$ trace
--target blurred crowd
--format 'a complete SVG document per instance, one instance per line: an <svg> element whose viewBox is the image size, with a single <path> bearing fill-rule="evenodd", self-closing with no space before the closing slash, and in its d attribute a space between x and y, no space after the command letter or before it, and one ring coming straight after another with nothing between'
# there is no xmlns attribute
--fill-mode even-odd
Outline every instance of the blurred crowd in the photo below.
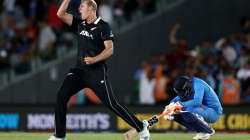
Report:
<svg viewBox="0 0 250 140"><path fill-rule="evenodd" d="M9 75L22 75L30 72L45 63L52 61L59 57L64 53L68 52L68 50L73 48L74 38L73 34L69 32L67 27L60 21L56 15L57 10L62 0L2 0L0 3L0 72L0 81L9 81L11 76ZM99 6L98 12L100 16L114 27L118 28L124 24L130 22L138 16L143 16L155 12L156 8L156 0L95 0ZM71 0L69 11L76 16L78 13L78 7L80 3L80 0Z"/></svg>
<svg viewBox="0 0 250 140"><path fill-rule="evenodd" d="M21 75L30 72L34 66L37 59L41 63L45 63L57 58L57 49L61 47L73 47L69 43L71 39L67 38L67 34L61 34L65 29L63 28L64 26L61 21L57 18L56 14L58 6L55 0L48 1L44 0L17 0L5 0L1 1L0 24L0 74L7 73L11 71L16 75Z"/></svg>
<svg viewBox="0 0 250 140"><path fill-rule="evenodd" d="M155 0L96 0L96 1L99 6L98 13L104 20L108 22L115 27L119 27L138 18L139 17L143 17L153 13L157 10L157 6L156 5L157 1Z"/></svg>
<svg viewBox="0 0 250 140"><path fill-rule="evenodd" d="M235 104L250 103L250 18L242 18L241 22L242 30L241 32L231 34L220 38L215 42L208 40L203 41L194 47L187 46L188 40L182 38L178 39L176 36L177 32L181 29L181 24L177 23L173 26L169 34L169 39L171 50L167 53L154 56L149 60L143 62L141 67L135 74L134 95L139 95L132 97L139 101L139 104L165 104L171 100L175 96L172 87L172 82L176 77L181 75L196 76L201 78L204 80L215 90L223 104Z"/></svg>

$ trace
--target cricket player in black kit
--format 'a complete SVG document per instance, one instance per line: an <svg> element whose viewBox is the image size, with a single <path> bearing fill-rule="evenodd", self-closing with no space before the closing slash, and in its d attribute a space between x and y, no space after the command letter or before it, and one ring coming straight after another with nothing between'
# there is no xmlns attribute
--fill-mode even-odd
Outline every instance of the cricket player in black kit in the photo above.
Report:
<svg viewBox="0 0 250 140"><path fill-rule="evenodd" d="M57 94L57 103L55 109L55 134L48 139L51 140L65 140L66 126L66 120L67 104L71 96L72 96L82 89L87 87L92 89L102 102L106 106L125 121L139 132L140 140L149 140L150 135L148 129L148 122L139 120L124 106L119 103L116 99L114 95L111 87L108 81L107 71L107 67L104 61L109 58L113 53L113 42L114 36L110 28L109 24L104 21L99 17L96 16L97 6L95 0L82 0L80 5L79 10L81 16L82 17L78 18L66 12L67 9L70 2L70 0L63 0L63 1L57 13L58 17L64 22L69 25L72 30L77 34L78 40L78 50L77 63L75 67L70 70Z"/></svg>

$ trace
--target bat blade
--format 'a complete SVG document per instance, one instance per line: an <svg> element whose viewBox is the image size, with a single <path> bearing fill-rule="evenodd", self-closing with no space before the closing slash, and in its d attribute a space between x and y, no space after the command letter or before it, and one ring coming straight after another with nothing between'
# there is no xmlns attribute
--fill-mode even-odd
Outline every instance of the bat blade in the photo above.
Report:
<svg viewBox="0 0 250 140"><path fill-rule="evenodd" d="M165 110L159 115L155 115L149 119L148 118L149 127L150 127L156 124L159 120L159 118L164 117L162 116L166 117L175 113L180 113L189 112L187 111L182 111L181 108L183 107L177 107L176 109L176 105L172 105L167 108L165 108ZM131 140L135 137L138 136L138 132L133 128L129 130L123 134L124 140Z"/></svg>
<svg viewBox="0 0 250 140"><path fill-rule="evenodd" d="M124 140L131 140L138 135L138 131L137 133L136 129L133 128L133 129L128 130L127 132L123 134L123 136Z"/></svg>
<svg viewBox="0 0 250 140"><path fill-rule="evenodd" d="M124 140L131 140L135 137L138 136L138 131L137 133L136 129L133 128L129 130L123 134L123 136ZM159 118L162 117L162 113L161 115L155 115L149 119L148 118L149 127L153 126L155 124L159 121Z"/></svg>

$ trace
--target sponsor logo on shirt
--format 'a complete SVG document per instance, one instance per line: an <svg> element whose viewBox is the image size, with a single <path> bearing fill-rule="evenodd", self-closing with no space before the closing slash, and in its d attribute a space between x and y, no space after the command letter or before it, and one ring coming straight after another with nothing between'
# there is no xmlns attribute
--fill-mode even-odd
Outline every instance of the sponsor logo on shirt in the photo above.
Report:
<svg viewBox="0 0 250 140"><path fill-rule="evenodd" d="M80 35L93 39L93 35L88 32L89 31L83 30L80 32Z"/></svg>

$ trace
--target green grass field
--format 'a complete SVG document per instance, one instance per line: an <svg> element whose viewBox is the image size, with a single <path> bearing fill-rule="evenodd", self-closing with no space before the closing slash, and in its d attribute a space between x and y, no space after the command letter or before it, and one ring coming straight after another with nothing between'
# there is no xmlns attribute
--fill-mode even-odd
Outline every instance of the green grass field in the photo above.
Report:
<svg viewBox="0 0 250 140"><path fill-rule="evenodd" d="M67 135L67 139L70 140L122 140L122 137L121 133L75 133L71 133ZM0 133L0 140L47 140L50 135L49 133L21 133L11 132L9 133ZM153 133L151 137L151 140L191 140L194 135L194 133L164 133L166 134L160 133ZM250 140L250 134L232 134L218 133L211 138L211 140Z"/></svg>

